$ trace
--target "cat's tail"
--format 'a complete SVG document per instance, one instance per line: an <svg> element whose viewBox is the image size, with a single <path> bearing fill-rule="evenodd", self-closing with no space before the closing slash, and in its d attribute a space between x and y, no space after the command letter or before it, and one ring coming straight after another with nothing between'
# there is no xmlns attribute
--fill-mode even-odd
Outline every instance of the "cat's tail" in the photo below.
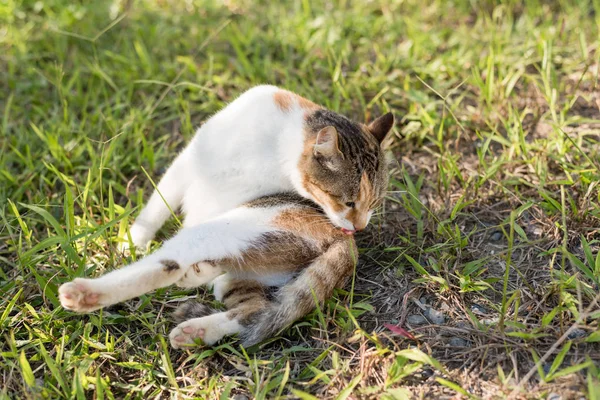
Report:
<svg viewBox="0 0 600 400"><path fill-rule="evenodd" d="M240 333L240 337L244 346L250 346L275 335L288 326L314 309L317 302L320 306L331 296L335 288L341 286L352 272L357 259L357 253L355 243L351 237L346 240L334 242L325 253L318 257L293 280L279 289L275 298L268 307L258 312L252 319L252 323L248 324Z"/></svg>
<svg viewBox="0 0 600 400"><path fill-rule="evenodd" d="M178 324L191 319L204 317L217 312L217 311L203 304L196 301L188 301L178 306L178 308L173 312L172 317L174 321Z"/></svg>

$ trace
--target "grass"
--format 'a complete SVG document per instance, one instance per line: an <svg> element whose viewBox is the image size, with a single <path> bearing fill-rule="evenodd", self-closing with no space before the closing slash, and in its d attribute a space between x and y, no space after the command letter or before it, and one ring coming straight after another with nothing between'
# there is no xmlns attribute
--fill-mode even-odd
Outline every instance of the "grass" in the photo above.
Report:
<svg viewBox="0 0 600 400"><path fill-rule="evenodd" d="M0 398L334 398L550 398L553 392L567 398L600 398L599 298L600 266L600 93L599 87L600 3L596 0L542 2L538 0L468 1L270 2L230 1L141 1L84 2L7 0L0 5L0 329ZM152 189L152 179L156 179L203 121L249 87L266 82L278 84L360 121L392 109L399 121L388 144L394 158L390 194L375 223L359 237L361 257L353 284L273 341L243 350L233 338L215 347L182 352L170 350L164 339L173 325L168 316L180 300L196 295L211 302L210 293L169 288L90 315L76 315L58 307L56 287L76 276L95 276L131 261L116 250L116 238L124 233ZM431 309L445 316L442 325L432 324ZM403 328L410 335L396 334L383 326L387 323ZM174 221L162 230L161 239L176 231Z"/></svg>

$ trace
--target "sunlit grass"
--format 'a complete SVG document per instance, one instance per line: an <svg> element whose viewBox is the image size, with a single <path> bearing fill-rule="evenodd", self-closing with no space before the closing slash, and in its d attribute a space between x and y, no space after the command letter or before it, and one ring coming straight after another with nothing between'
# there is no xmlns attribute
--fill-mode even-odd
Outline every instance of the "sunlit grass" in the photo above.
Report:
<svg viewBox="0 0 600 400"><path fill-rule="evenodd" d="M600 391L599 357L600 209L600 119L599 70L600 4L597 0L562 1L550 5L540 1L372 1L356 2L144 1L82 2L11 0L0 5L0 329L0 398L229 398L237 394L253 398L439 398L456 394L472 398L506 397L512 392L538 399L552 392L595 399ZM156 180L202 122L246 89L260 83L275 83L358 120L368 120L385 111L393 111L398 121L388 145L394 157L389 197L372 227L359 238L360 260L352 287L341 290L321 308L266 344L243 350L233 337L215 347L182 352L169 349L165 337L173 325L168 316L179 301L195 295L219 308L207 292L168 288L90 315L76 315L59 307L56 295L58 285L77 276L95 276L135 259L117 252L118 242L154 186L147 175ZM444 324L412 325L407 316L424 314L429 305L445 315ZM385 322L398 325L417 338L414 342L383 328ZM178 224L171 220L154 245L174 232Z"/></svg>

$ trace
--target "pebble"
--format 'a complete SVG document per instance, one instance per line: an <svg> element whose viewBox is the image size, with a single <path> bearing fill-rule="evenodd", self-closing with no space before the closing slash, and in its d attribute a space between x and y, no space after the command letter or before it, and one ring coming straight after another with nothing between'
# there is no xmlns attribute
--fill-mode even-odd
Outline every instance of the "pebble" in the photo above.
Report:
<svg viewBox="0 0 600 400"><path fill-rule="evenodd" d="M425 316L434 324L439 325L444 323L445 321L445 317L443 313L434 309L429 307L425 311Z"/></svg>
<svg viewBox="0 0 600 400"><path fill-rule="evenodd" d="M472 304L471 309L472 312L476 314L483 315L487 314L487 313L486 309L482 306L478 304Z"/></svg>
<svg viewBox="0 0 600 400"><path fill-rule="evenodd" d="M231 397L232 400L249 400L249 397L243 394L236 394Z"/></svg>
<svg viewBox="0 0 600 400"><path fill-rule="evenodd" d="M568 338L569 339L576 339L581 338L587 336L587 332L585 330L578 328L576 328L569 333Z"/></svg>
<svg viewBox="0 0 600 400"><path fill-rule="evenodd" d="M497 231L499 230L495 231L490 235L490 240L493 241L497 241L501 240L504 235L503 235L502 231Z"/></svg>
<svg viewBox="0 0 600 400"><path fill-rule="evenodd" d="M451 337L449 341L449 345L455 347L470 347L471 345L469 341L459 337Z"/></svg>
<svg viewBox="0 0 600 400"><path fill-rule="evenodd" d="M545 376L546 375L550 372L551 366L551 364L547 363L543 363L542 366Z"/></svg>
<svg viewBox="0 0 600 400"><path fill-rule="evenodd" d="M466 321L458 321L455 326L459 329L467 330L472 328L472 324L470 322Z"/></svg>
<svg viewBox="0 0 600 400"><path fill-rule="evenodd" d="M426 367L421 371L421 376L422 374L423 378L427 379L432 376L434 375L434 371L430 368Z"/></svg>
<svg viewBox="0 0 600 400"><path fill-rule="evenodd" d="M550 393L547 397L546 399L549 400L562 400L562 396L560 394L554 393Z"/></svg>
<svg viewBox="0 0 600 400"><path fill-rule="evenodd" d="M480 322L485 325L491 325L496 324L499 322L499 318L497 317L492 318L482 319Z"/></svg>
<svg viewBox="0 0 600 400"><path fill-rule="evenodd" d="M409 315L407 318L407 322L411 325L423 325L427 323L427 319L424 317L420 315L416 314L412 315Z"/></svg>

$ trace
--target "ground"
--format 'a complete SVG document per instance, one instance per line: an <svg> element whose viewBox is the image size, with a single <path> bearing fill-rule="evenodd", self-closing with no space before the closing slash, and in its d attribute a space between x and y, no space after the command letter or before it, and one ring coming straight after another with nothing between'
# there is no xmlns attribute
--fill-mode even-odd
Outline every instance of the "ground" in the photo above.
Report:
<svg viewBox="0 0 600 400"><path fill-rule="evenodd" d="M292 2L131 0L86 2L9 0L0 4L0 151L0 398L278 398L329 399L482 398L557 399L600 398L599 331L600 219L600 93L599 86L600 4L597 0L563 1L516 0L490 1L312 1ZM170 314L181 301L195 296L218 307L208 292L169 288L90 315L78 315L60 308L56 295L58 285L77 276L95 276L128 263L133 256L118 252L116 238L125 232L161 173L202 122L246 89L260 83L275 83L359 121L368 121L383 112L393 111L398 121L388 142L392 176L389 196L370 227L358 236L361 254L353 281L328 303L269 342L244 350L234 337L214 347L183 351L170 349L165 339L173 325ZM176 222L169 223L153 246L176 231Z"/></svg>

